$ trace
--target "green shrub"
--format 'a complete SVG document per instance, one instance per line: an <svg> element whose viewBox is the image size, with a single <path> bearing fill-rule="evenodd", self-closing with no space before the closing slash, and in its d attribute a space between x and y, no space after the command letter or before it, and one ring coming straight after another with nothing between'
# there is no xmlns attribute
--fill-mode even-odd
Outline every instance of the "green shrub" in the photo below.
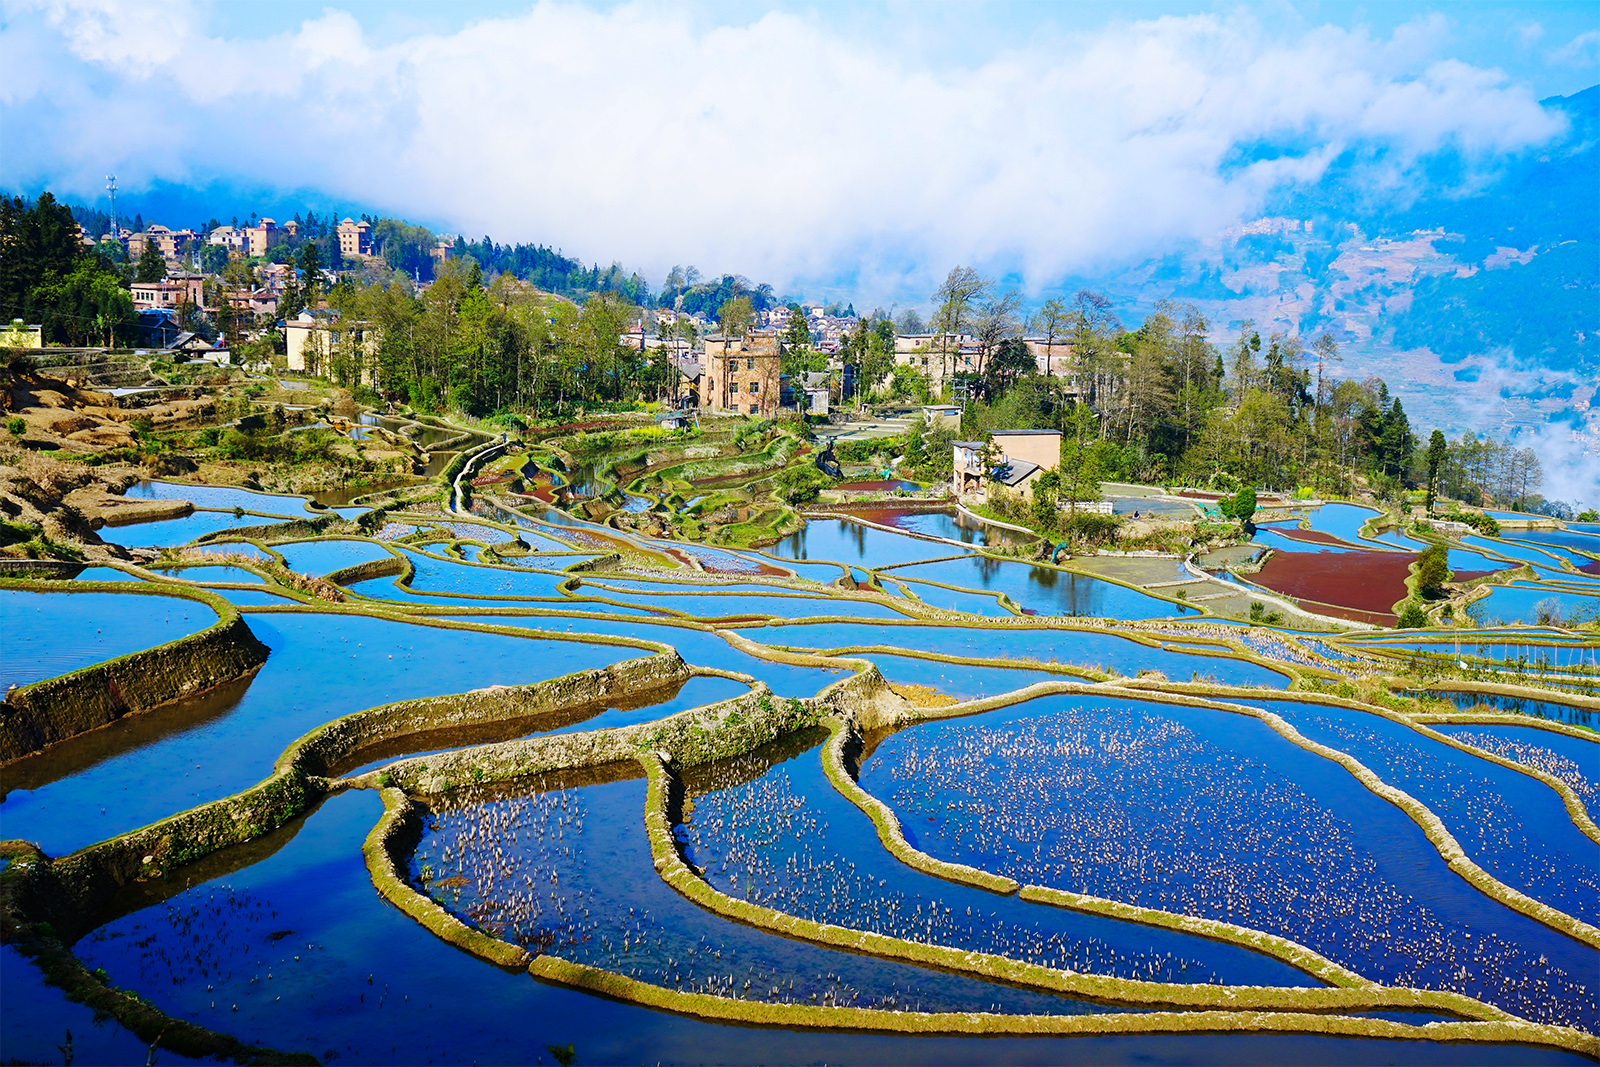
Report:
<svg viewBox="0 0 1600 1067"><path fill-rule="evenodd" d="M20 417L13 416L7 422L7 430L14 436L20 437L26 430L26 422Z"/></svg>
<svg viewBox="0 0 1600 1067"><path fill-rule="evenodd" d="M891 457L903 454L907 444L906 437L885 437L875 439L842 441L835 444L835 452L840 462L859 463L870 461L876 454Z"/></svg>
<svg viewBox="0 0 1600 1067"><path fill-rule="evenodd" d="M1426 613L1416 601L1408 601L1400 615L1398 624L1400 628L1422 628L1428 626L1428 619Z"/></svg>
<svg viewBox="0 0 1600 1067"><path fill-rule="evenodd" d="M1075 539L1088 544L1096 544L1103 543L1112 539L1120 522L1115 515L1086 512L1077 512L1064 519L1061 525L1062 531Z"/></svg>
<svg viewBox="0 0 1600 1067"><path fill-rule="evenodd" d="M775 490L778 496L787 503L796 504L815 499L821 489L831 484L831 480L811 464L803 464L790 467L782 471L774 478Z"/></svg>

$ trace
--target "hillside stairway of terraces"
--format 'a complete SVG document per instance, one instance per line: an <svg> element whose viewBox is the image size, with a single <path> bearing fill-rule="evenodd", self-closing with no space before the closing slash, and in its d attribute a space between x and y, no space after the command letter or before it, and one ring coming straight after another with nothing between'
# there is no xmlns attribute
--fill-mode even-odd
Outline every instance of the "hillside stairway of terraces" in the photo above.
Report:
<svg viewBox="0 0 1600 1067"><path fill-rule="evenodd" d="M49 371L52 377L70 378L79 381L84 387L103 389L140 386L157 383L151 376L146 358L129 353L115 353L99 348L50 349L32 355L38 368Z"/></svg>

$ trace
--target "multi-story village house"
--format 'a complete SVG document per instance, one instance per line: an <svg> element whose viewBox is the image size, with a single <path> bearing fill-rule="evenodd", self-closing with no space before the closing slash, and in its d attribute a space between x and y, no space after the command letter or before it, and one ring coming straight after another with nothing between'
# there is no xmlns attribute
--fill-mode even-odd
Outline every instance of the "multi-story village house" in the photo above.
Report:
<svg viewBox="0 0 1600 1067"><path fill-rule="evenodd" d="M290 279L299 279L300 273L296 268L289 264L272 263L262 266L258 272L262 282L262 287L269 290L275 294L281 295L287 287Z"/></svg>
<svg viewBox="0 0 1600 1067"><path fill-rule="evenodd" d="M224 225L212 230L206 237L207 243L227 248L230 252L235 251L243 252L246 244L245 231L241 228Z"/></svg>
<svg viewBox="0 0 1600 1067"><path fill-rule="evenodd" d="M370 224L363 220L359 222L347 217L338 225L337 232L341 255L345 257L362 257L371 255Z"/></svg>
<svg viewBox="0 0 1600 1067"><path fill-rule="evenodd" d="M256 227L250 227L245 230L246 240L245 254L251 257L258 257L266 255L269 249L278 242L279 229L272 218L262 218Z"/></svg>
<svg viewBox="0 0 1600 1067"><path fill-rule="evenodd" d="M187 300L197 306L203 306L203 277L198 274L175 272L162 281L147 283L135 282L130 285L135 310L140 311L158 308L176 308Z"/></svg>
<svg viewBox="0 0 1600 1067"><path fill-rule="evenodd" d="M980 349L975 338L964 334L953 337L949 335L926 333L922 334L896 334L894 359L897 366L907 366L928 376L930 393L936 396L942 395L948 380L954 374L979 371Z"/></svg>
<svg viewBox="0 0 1600 1067"><path fill-rule="evenodd" d="M276 317L280 293L264 286L257 289L230 291L227 296L229 305L235 309L247 312L258 319Z"/></svg>
<svg viewBox="0 0 1600 1067"><path fill-rule="evenodd" d="M286 365L290 371L329 375L339 381L374 386L377 380L377 363L381 330L373 323L362 321L342 321L335 311L306 309L285 323Z"/></svg>
<svg viewBox="0 0 1600 1067"><path fill-rule="evenodd" d="M998 487L1031 499L1038 479L1044 472L1060 468L1062 434L1055 430L1020 429L993 432L988 446L979 441L953 441L952 491L959 497L987 499L991 489Z"/></svg>
<svg viewBox="0 0 1600 1067"><path fill-rule="evenodd" d="M777 414L780 398L780 362L777 333L753 332L740 339L711 334L704 339L704 355L701 364L700 405L706 410L771 417Z"/></svg>

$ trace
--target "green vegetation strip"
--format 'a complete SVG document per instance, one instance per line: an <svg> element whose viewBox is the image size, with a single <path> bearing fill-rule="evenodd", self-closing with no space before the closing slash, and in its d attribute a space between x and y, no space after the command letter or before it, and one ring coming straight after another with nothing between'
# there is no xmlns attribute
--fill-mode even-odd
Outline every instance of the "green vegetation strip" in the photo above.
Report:
<svg viewBox="0 0 1600 1067"><path fill-rule="evenodd" d="M819 717L828 711L867 704L887 688L876 671L849 676L827 687L818 697L803 700L776 698L764 684L756 683L750 693L636 725L522 739L398 761L385 768L392 782L414 794L440 795L464 786L511 780L556 770L593 768L616 763L633 764L644 751L667 748L688 765L741 756L780 737L817 724Z"/></svg>
<svg viewBox="0 0 1600 1067"><path fill-rule="evenodd" d="M1038 1035L1283 1032L1426 1041L1515 1043L1567 1049L1591 1056L1600 1055L1600 1040L1576 1030L1515 1020L1441 1022L1413 1025L1379 1019L1291 1012L1239 1010L1166 1011L1068 1015L1007 1015L984 1012L927 1012L767 1003L668 989L611 972L544 954L533 961L528 972L538 979L635 1004L704 1019L789 1029L812 1028L912 1034Z"/></svg>
<svg viewBox="0 0 1600 1067"><path fill-rule="evenodd" d="M1481 713L1465 710L1445 713L1418 713L1412 716L1415 722L1433 724L1498 725L1544 730L1583 740L1600 743L1600 734L1589 728L1533 716L1501 712L1491 712Z"/></svg>
<svg viewBox="0 0 1600 1067"><path fill-rule="evenodd" d="M676 652L668 651L599 668L586 669L543 682L517 686L493 686L458 694L401 701L358 712L320 726L293 742L279 757L278 768L298 767L309 773L326 775L358 758L363 750L440 730L457 729L555 714L563 710L619 699L687 680L692 672Z"/></svg>
<svg viewBox="0 0 1600 1067"><path fill-rule="evenodd" d="M871 645L867 646L843 646L816 652L820 656L834 658L865 654L879 654L959 665L1021 669L1030 669L1099 681L1113 676L1108 671L1096 666L1066 664L1055 661L1043 661L1028 657L1008 658L982 658L954 655L923 650L907 649L889 645Z"/></svg>
<svg viewBox="0 0 1600 1067"><path fill-rule="evenodd" d="M645 825L656 869L664 881L687 899L718 915L785 936L827 947L893 959L1078 998L1122 1004L1296 1012L1406 1010L1428 1010L1479 1018L1510 1020L1513 1016L1458 994L1403 988L1375 987L1287 988L1149 982L1054 969L987 953L966 951L803 919L720 892L694 873L678 851L669 814L669 795L673 776L658 751L639 755L647 775Z"/></svg>
<svg viewBox="0 0 1600 1067"><path fill-rule="evenodd" d="M412 801L398 788L382 788L381 793L386 811L364 841L363 853L373 884L382 896L401 911L437 936L461 949L501 967L520 969L528 965L531 956L523 949L467 926L434 901L415 890L405 878L398 855L410 851L414 838L418 814Z"/></svg>
<svg viewBox="0 0 1600 1067"><path fill-rule="evenodd" d="M1403 688L1419 688L1434 692L1456 692L1487 695L1559 704L1585 710L1600 711L1600 698L1579 693L1503 683L1447 679L1426 683L1419 687L1415 685L1404 685Z"/></svg>

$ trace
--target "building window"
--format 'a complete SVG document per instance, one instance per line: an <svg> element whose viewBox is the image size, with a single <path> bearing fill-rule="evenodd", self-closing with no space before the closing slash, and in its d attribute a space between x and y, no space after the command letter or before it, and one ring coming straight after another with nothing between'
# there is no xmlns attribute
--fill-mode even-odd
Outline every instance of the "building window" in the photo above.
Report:
<svg viewBox="0 0 1600 1067"><path fill-rule="evenodd" d="M756 369L756 360L753 358L747 358L747 369L752 371Z"/></svg>
<svg viewBox="0 0 1600 1067"><path fill-rule="evenodd" d="M755 381L749 382L749 392L753 394L759 392L759 383Z"/></svg>

